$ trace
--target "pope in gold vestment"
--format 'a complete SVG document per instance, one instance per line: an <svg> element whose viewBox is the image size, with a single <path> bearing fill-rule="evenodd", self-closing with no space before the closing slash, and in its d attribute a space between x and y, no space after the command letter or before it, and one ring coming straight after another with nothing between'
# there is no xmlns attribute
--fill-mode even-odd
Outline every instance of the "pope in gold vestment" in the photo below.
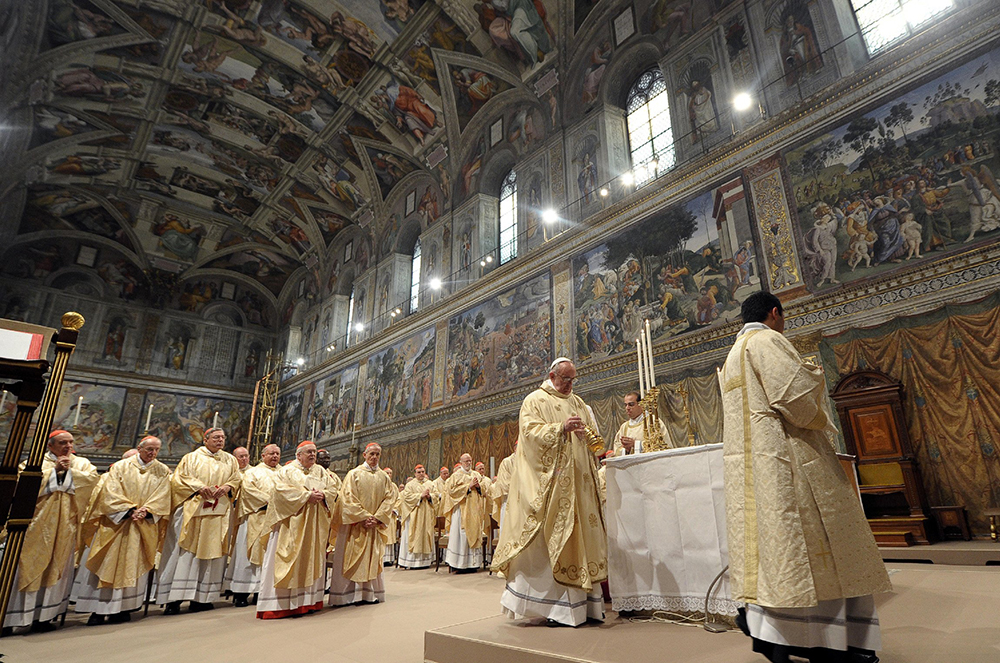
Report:
<svg viewBox="0 0 1000 663"><path fill-rule="evenodd" d="M257 617L264 619L294 616L322 609L326 578L326 552L333 510L338 498L339 482L321 466L315 463L316 447L311 443L302 443L297 451L296 460L278 470L267 511L266 526L271 533L263 566L262 585L257 607Z"/></svg>
<svg viewBox="0 0 1000 663"><path fill-rule="evenodd" d="M174 513L170 529L164 544L157 591L157 602L168 604L169 615L177 611L180 601L189 600L198 604L210 603L220 597L229 539L231 495L240 485L242 476L235 457L222 449L226 437L222 429L209 429L205 437L205 445L183 456L171 478Z"/></svg>
<svg viewBox="0 0 1000 663"><path fill-rule="evenodd" d="M385 601L382 559L388 539L387 529L398 492L385 472L378 467L381 448L373 442L365 449L365 462L348 472L342 484L338 514L339 522L334 522L335 527L339 525L334 558L329 600L331 607L353 603Z"/></svg>
<svg viewBox="0 0 1000 663"><path fill-rule="evenodd" d="M56 432L49 439L49 449L42 461L42 479L33 519L26 532L13 589L3 627L29 626L34 622L47 622L66 612L74 575L74 565L80 532L81 521L99 477L96 469L87 459L70 453L71 435L66 432ZM68 465L63 472L59 472L60 461Z"/></svg>
<svg viewBox="0 0 1000 663"><path fill-rule="evenodd" d="M576 626L590 618L603 620L603 600L598 584L607 577L607 537L598 488L597 467L594 456L581 434L585 425L596 426L584 401L571 392L576 369L568 359L560 358L554 364L545 383L525 399L519 414L519 437L503 526L492 566L508 580L500 602L506 615L513 617L541 617Z"/></svg>

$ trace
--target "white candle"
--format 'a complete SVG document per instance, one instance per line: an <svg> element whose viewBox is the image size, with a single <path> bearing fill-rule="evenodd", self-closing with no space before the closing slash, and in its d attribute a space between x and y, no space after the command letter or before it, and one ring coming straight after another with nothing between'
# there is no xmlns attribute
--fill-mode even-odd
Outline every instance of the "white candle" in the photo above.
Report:
<svg viewBox="0 0 1000 663"><path fill-rule="evenodd" d="M637 366L639 374L639 381L640 397L644 397L645 393L645 386L643 362L642 343L642 337L640 337L635 339L637 356Z"/></svg>
<svg viewBox="0 0 1000 663"><path fill-rule="evenodd" d="M271 429L271 416L269 413L266 423L265 438L269 438L270 437Z"/></svg>
<svg viewBox="0 0 1000 663"><path fill-rule="evenodd" d="M153 411L153 405L152 402L149 406L145 426L145 432L148 433L150 428L151 418Z"/></svg>
<svg viewBox="0 0 1000 663"><path fill-rule="evenodd" d="M5 408L5 405L7 394L6 388L2 392L2 396L0 396L0 414L1 416Z"/></svg>
<svg viewBox="0 0 1000 663"><path fill-rule="evenodd" d="M218 423L219 413L217 410L214 415L212 428L218 428Z"/></svg>
<svg viewBox="0 0 1000 663"><path fill-rule="evenodd" d="M314 419L311 425L311 439L315 439L316 435L316 422Z"/></svg>
<svg viewBox="0 0 1000 663"><path fill-rule="evenodd" d="M80 412L82 408L83 400L83 396L79 396L73 425L74 428L77 428L79 423Z"/></svg>
<svg viewBox="0 0 1000 663"><path fill-rule="evenodd" d="M650 389L654 387L656 383L655 378L655 373L652 349L652 344L649 323L647 318L645 331L646 335L646 342L645 344L648 357L647 370L648 368L648 385Z"/></svg>

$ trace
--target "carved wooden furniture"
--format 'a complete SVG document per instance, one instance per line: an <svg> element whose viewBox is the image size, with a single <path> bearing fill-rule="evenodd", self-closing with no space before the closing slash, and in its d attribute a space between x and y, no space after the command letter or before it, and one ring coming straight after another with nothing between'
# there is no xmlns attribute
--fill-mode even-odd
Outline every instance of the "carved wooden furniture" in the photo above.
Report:
<svg viewBox="0 0 1000 663"><path fill-rule="evenodd" d="M0 564L0 625L4 621L27 529L33 518L42 477L41 465L46 448L47 437L57 404L69 359L76 346L79 331L85 322L82 315L73 312L62 315L62 330L0 319L0 379L4 379L4 390L17 395L16 408L7 445L0 463L0 526L5 526L8 534L4 554ZM23 472L17 472L31 420L37 408L38 414L32 442ZM51 363L45 359L50 343L56 346L46 388L45 379Z"/></svg>
<svg viewBox="0 0 1000 663"><path fill-rule="evenodd" d="M968 524L965 507L961 506L932 506L931 510L936 522L939 534L942 539L971 541L972 536Z"/></svg>
<svg viewBox="0 0 1000 663"><path fill-rule="evenodd" d="M841 421L848 453L856 455L861 496L866 516L878 543L887 546L906 546L912 543L929 544L934 538L934 530L928 515L927 502L916 459L908 436L903 409L903 385L891 377L875 370L861 370L843 377L831 393Z"/></svg>

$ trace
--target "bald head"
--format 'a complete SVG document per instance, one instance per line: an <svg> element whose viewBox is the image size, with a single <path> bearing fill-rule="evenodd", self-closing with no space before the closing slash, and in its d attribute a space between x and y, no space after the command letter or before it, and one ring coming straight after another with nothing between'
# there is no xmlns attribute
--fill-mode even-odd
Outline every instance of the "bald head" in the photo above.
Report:
<svg viewBox="0 0 1000 663"><path fill-rule="evenodd" d="M249 465L250 455L247 448L241 446L234 449L233 454L236 458L239 464L239 469L244 470Z"/></svg>
<svg viewBox="0 0 1000 663"><path fill-rule="evenodd" d="M472 469L472 458L470 454L466 453L460 457L459 461L461 465L464 470L468 471Z"/></svg>
<svg viewBox="0 0 1000 663"><path fill-rule="evenodd" d="M121 459L127 459L138 454L139 450L135 448L126 450L121 456Z"/></svg>

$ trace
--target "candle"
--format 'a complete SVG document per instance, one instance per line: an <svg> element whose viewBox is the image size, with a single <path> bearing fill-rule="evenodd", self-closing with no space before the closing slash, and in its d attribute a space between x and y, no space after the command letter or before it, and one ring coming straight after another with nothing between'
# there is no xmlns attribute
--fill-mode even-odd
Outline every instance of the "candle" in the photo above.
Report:
<svg viewBox="0 0 1000 663"><path fill-rule="evenodd" d="M0 398L0 415L1 417L5 409L5 405L7 394L7 390L3 388L2 395Z"/></svg>
<svg viewBox="0 0 1000 663"><path fill-rule="evenodd" d="M218 428L218 423L219 413L217 410L214 415L212 428Z"/></svg>
<svg viewBox="0 0 1000 663"><path fill-rule="evenodd" d="M83 396L79 396L73 425L74 428L77 428L79 423L80 412L82 408L83 400Z"/></svg>
<svg viewBox="0 0 1000 663"><path fill-rule="evenodd" d="M266 423L265 438L269 438L271 433L271 416L269 413Z"/></svg>
<svg viewBox="0 0 1000 663"><path fill-rule="evenodd" d="M642 342L641 337L635 339L637 356L637 366L639 374L639 379L640 397L645 397L645 386L643 366Z"/></svg>
<svg viewBox="0 0 1000 663"><path fill-rule="evenodd" d="M152 402L149 406L145 426L145 432L148 433L150 429L151 418L153 411L153 405Z"/></svg>
<svg viewBox="0 0 1000 663"><path fill-rule="evenodd" d="M645 322L645 328L646 337L645 348L647 352L648 358L647 368L648 372L648 386L650 389L654 387L656 383L655 378L654 359L653 361L652 344L648 318Z"/></svg>

